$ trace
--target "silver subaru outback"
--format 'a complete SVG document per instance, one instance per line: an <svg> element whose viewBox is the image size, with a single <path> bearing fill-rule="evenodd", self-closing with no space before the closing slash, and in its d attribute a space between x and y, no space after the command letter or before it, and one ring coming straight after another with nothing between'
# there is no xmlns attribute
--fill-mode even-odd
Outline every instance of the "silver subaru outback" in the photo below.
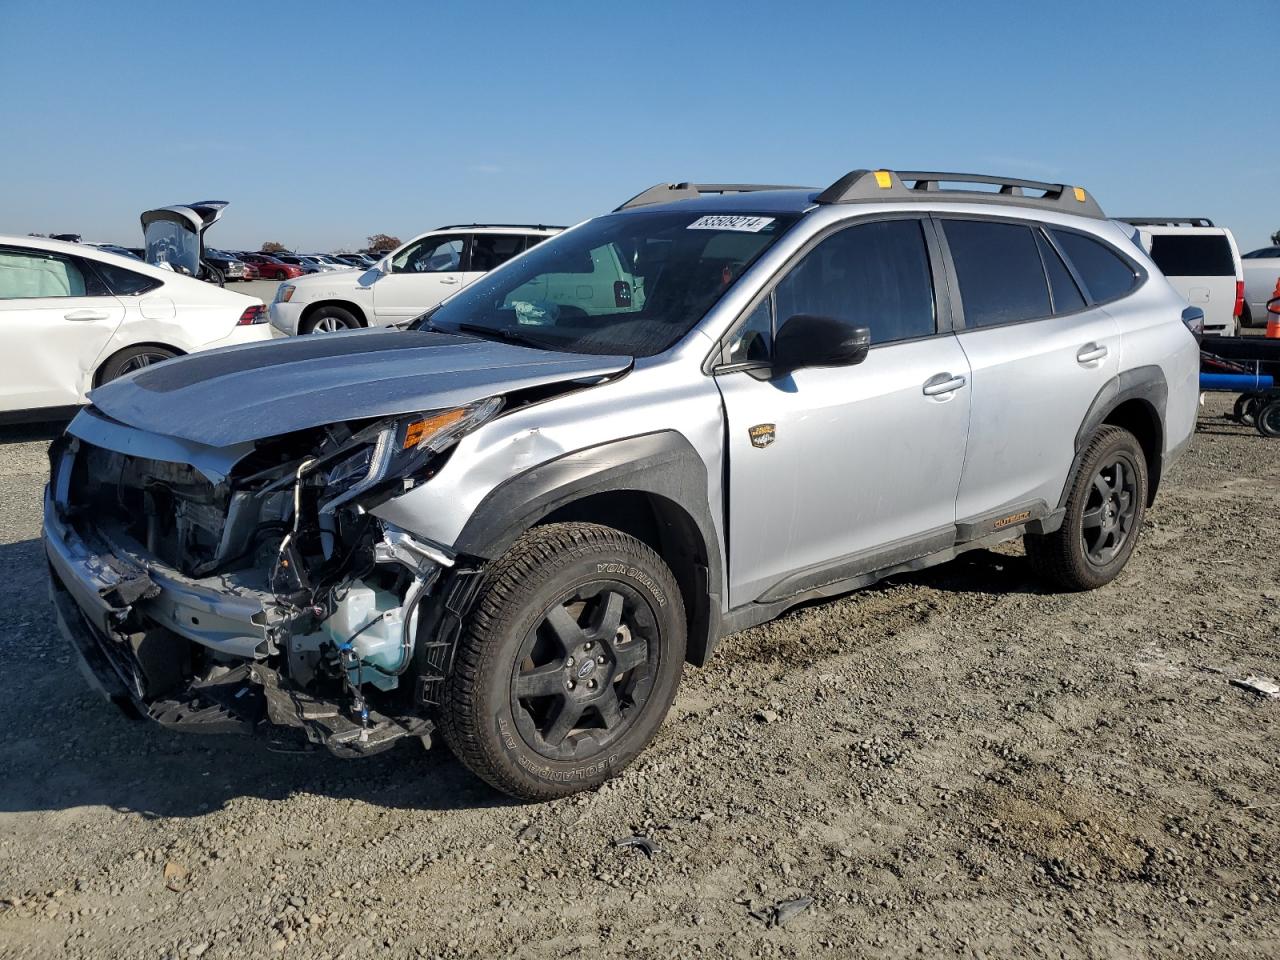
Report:
<svg viewBox="0 0 1280 960"><path fill-rule="evenodd" d="M438 731L465 765L498 789L534 801L592 788L624 768L654 736L674 698L685 662L702 665L722 638L796 606L1021 536L1036 572L1063 590L1094 589L1115 578L1130 557L1164 473L1192 436L1197 399L1196 319L1139 246L1080 187L978 176L855 170L825 189L664 183L529 250L401 330L365 331L234 348L170 361L99 388L53 448L43 523L57 618L105 694L127 709L179 730L294 730L342 756L359 756Z"/></svg>

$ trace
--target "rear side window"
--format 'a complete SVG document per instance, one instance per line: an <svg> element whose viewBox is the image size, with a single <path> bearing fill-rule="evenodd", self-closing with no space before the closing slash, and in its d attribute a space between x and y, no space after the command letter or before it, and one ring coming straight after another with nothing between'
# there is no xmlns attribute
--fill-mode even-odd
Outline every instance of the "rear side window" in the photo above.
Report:
<svg viewBox="0 0 1280 960"><path fill-rule="evenodd" d="M935 332L934 297L927 248L920 220L909 219L877 222L850 227L823 240L783 279L774 292L779 326L798 313L832 316L869 328L873 345L931 335Z"/></svg>
<svg viewBox="0 0 1280 960"><path fill-rule="evenodd" d="M469 270L474 271L488 271L494 269L525 249L525 237L520 235L476 234L472 236L471 256Z"/></svg>
<svg viewBox="0 0 1280 960"><path fill-rule="evenodd" d="M1184 235L1155 234L1152 238L1151 257L1166 276L1235 276L1235 269L1229 243L1225 235L1190 234Z"/></svg>
<svg viewBox="0 0 1280 960"><path fill-rule="evenodd" d="M1084 283L1093 302L1104 302L1113 300L1125 295L1135 287L1138 278L1132 266L1125 260L1101 242L1080 234L1052 229L1053 238L1065 253Z"/></svg>
<svg viewBox="0 0 1280 960"><path fill-rule="evenodd" d="M942 221L958 280L966 328L976 328L1046 317L1052 313L1045 273L1034 232L1030 227L1003 223L946 219Z"/></svg>
<svg viewBox="0 0 1280 960"><path fill-rule="evenodd" d="M104 279L113 294L122 296L137 295L153 290L161 285L161 281L118 266L100 261L94 261L93 266Z"/></svg>
<svg viewBox="0 0 1280 960"><path fill-rule="evenodd" d="M1085 301L1070 273L1053 247L1041 233L1037 232L1036 237L1050 285L1054 314L1068 313L1081 309L1085 306Z"/></svg>

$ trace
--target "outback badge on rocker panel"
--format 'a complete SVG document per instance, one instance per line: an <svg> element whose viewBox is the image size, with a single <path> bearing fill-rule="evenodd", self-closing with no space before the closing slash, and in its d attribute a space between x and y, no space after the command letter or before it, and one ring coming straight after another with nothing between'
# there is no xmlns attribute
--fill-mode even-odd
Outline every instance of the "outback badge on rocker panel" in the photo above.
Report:
<svg viewBox="0 0 1280 960"><path fill-rule="evenodd" d="M763 448L773 443L776 438L776 425L772 423L761 423L753 426L749 428L749 434L752 445L758 448Z"/></svg>

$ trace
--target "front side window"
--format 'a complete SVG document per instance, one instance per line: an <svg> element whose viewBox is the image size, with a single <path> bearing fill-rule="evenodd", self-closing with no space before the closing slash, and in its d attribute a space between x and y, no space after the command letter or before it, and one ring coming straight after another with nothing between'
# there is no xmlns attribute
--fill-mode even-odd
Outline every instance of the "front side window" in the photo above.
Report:
<svg viewBox="0 0 1280 960"><path fill-rule="evenodd" d="M521 235L477 234L472 237L469 271L486 272L494 269L525 249L525 237Z"/></svg>
<svg viewBox="0 0 1280 960"><path fill-rule="evenodd" d="M580 353L649 356L662 352L690 332L731 286L795 221L795 215L758 214L750 212L707 215L677 208L607 215L539 243L504 270L477 280L417 323L447 330L465 326L465 332Z"/></svg>
<svg viewBox="0 0 1280 960"><path fill-rule="evenodd" d="M919 220L907 219L863 224L847 228L823 240L801 260L779 284L775 292L775 310L781 327L792 316L804 314L834 317L870 329L872 345L931 335L936 331L933 285L923 227Z"/></svg>
<svg viewBox="0 0 1280 960"><path fill-rule="evenodd" d="M1066 255L1081 278L1093 302L1107 302L1123 296L1132 290L1137 283L1138 277L1131 264L1101 242L1077 233L1055 229L1051 231L1053 238Z"/></svg>
<svg viewBox="0 0 1280 960"><path fill-rule="evenodd" d="M392 259L392 273L443 273L460 271L465 238L459 236L445 237L427 237L408 246Z"/></svg>
<svg viewBox="0 0 1280 960"><path fill-rule="evenodd" d="M978 328L1045 317L1052 313L1045 273L1034 232L1029 226L997 222L945 219L942 224L956 272L966 329Z"/></svg>
<svg viewBox="0 0 1280 960"><path fill-rule="evenodd" d="M0 249L0 300L86 296L86 286L84 274L72 259L38 250L17 248Z"/></svg>
<svg viewBox="0 0 1280 960"><path fill-rule="evenodd" d="M759 363L768 363L772 352L773 324L772 297L766 297L734 332L730 339L725 355L725 363L730 364Z"/></svg>

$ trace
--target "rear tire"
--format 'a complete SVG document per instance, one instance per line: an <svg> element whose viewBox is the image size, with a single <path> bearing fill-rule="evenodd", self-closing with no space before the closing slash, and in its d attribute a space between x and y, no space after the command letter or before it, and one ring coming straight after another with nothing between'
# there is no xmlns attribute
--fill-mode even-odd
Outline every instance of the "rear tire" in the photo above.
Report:
<svg viewBox="0 0 1280 960"><path fill-rule="evenodd" d="M1132 434L1121 428L1107 425L1098 429L1082 454L1067 500L1062 526L1054 533L1024 536L1027 554L1036 572L1049 586L1068 591L1092 590L1111 581L1120 573L1135 548L1145 511L1148 487L1147 465L1141 446Z"/></svg>
<svg viewBox="0 0 1280 960"><path fill-rule="evenodd" d="M675 696L682 673L687 639L682 597L669 569L647 545L614 529L589 523L559 523L538 527L524 534L502 557L490 563L461 638L438 713L444 739L463 764L498 790L528 801L547 800L595 788L627 766L655 735Z"/></svg>
<svg viewBox="0 0 1280 960"><path fill-rule="evenodd" d="M347 330L360 329L362 325L357 317L350 311L344 308L336 306L326 306L318 309L311 314L304 323L302 332L306 334L340 332Z"/></svg>
<svg viewBox="0 0 1280 960"><path fill-rule="evenodd" d="M1265 437L1275 438L1280 437L1280 396L1260 405L1256 410L1256 430Z"/></svg>
<svg viewBox="0 0 1280 960"><path fill-rule="evenodd" d="M99 386L125 375L177 356L176 352L165 348L153 346L139 346L125 349L111 357L101 367L97 380Z"/></svg>

